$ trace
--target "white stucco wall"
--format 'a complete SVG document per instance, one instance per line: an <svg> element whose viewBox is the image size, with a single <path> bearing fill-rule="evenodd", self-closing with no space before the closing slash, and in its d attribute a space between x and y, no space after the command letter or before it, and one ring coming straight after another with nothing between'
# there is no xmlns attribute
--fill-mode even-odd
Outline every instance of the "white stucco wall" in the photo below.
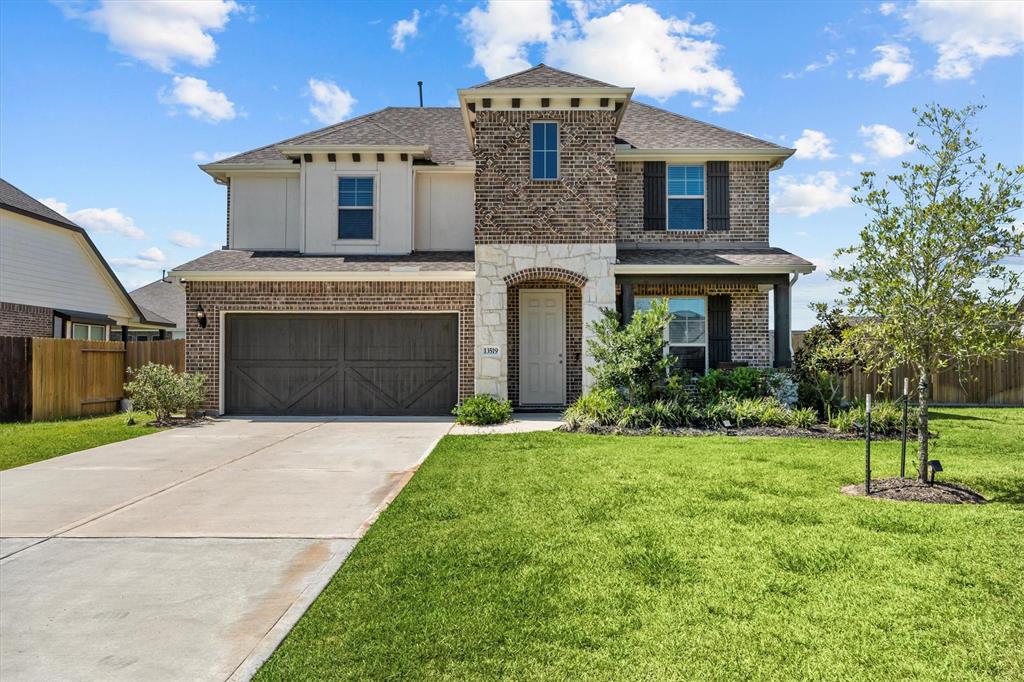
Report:
<svg viewBox="0 0 1024 682"><path fill-rule="evenodd" d="M120 324L127 324L134 314L101 263L81 236L75 232L5 210L0 210L0 301L101 314L112 317Z"/></svg>
<svg viewBox="0 0 1024 682"><path fill-rule="evenodd" d="M300 242L299 174L276 175L250 174L231 177L230 238L230 247L237 249L268 250L298 250Z"/></svg>
<svg viewBox="0 0 1024 682"><path fill-rule="evenodd" d="M415 177L415 228L414 249L421 251L468 251L474 248L474 173L430 172L416 172Z"/></svg>
<svg viewBox="0 0 1024 682"><path fill-rule="evenodd" d="M611 269L617 254L615 244L490 244L475 246L476 270L475 291L475 392L495 395L504 399L508 398L507 331L507 290L504 277L528 268L555 267L581 274L588 278L582 292L583 351L583 389L588 391L593 381L588 369L593 366L593 359L586 351L588 340L593 336L589 325L600 318L602 308L615 308L615 280ZM482 346L497 346L502 350L500 358L481 358Z"/></svg>

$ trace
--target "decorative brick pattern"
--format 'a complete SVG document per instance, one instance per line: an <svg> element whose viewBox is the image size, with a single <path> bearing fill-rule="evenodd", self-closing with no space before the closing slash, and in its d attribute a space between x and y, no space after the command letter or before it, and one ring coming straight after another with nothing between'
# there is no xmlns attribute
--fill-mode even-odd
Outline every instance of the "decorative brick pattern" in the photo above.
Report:
<svg viewBox="0 0 1024 682"><path fill-rule="evenodd" d="M569 284L575 287L583 287L588 279L582 274L561 268L553 267L531 267L503 277L507 287L511 287L523 282L534 280L549 280Z"/></svg>
<svg viewBox="0 0 1024 682"><path fill-rule="evenodd" d="M755 367L772 367L772 359L768 325L768 293L759 291L756 286L736 284L721 284L717 285L635 285L634 296L671 296L728 294L731 298L731 325L732 341L731 346L732 362L746 362Z"/></svg>
<svg viewBox="0 0 1024 682"><path fill-rule="evenodd" d="M472 282L208 282L186 281L186 308L191 311L201 304L209 321L205 328L199 327L194 315L187 315L186 358L187 371L207 374L205 408L214 411L219 410L221 312L327 311L334 312L459 312L459 399L473 395L474 371L474 291Z"/></svg>
<svg viewBox="0 0 1024 682"><path fill-rule="evenodd" d="M54 329L52 309L38 306L0 302L0 336L52 337Z"/></svg>
<svg viewBox="0 0 1024 682"><path fill-rule="evenodd" d="M615 241L615 185L614 142L615 112L596 110L534 110L512 111L480 110L476 117L475 244L588 243L610 243ZM531 123L538 120L559 122L559 180L531 181Z"/></svg>
<svg viewBox="0 0 1024 682"><path fill-rule="evenodd" d="M508 361L508 395L514 406L520 406L519 393L519 362L520 354L519 315L520 309L519 292L525 289L562 289L566 291L565 329L566 339L565 343L566 401L569 405L581 395L583 368L582 362L583 340L582 311L582 292L580 286L561 279L538 279L527 281L521 279L517 283L509 286L507 295Z"/></svg>
<svg viewBox="0 0 1024 682"><path fill-rule="evenodd" d="M709 242L733 242L768 243L768 161L729 161L729 189L730 227L729 231L689 232L643 230L643 162L625 162L616 162L617 228L617 241L647 244L679 244Z"/></svg>

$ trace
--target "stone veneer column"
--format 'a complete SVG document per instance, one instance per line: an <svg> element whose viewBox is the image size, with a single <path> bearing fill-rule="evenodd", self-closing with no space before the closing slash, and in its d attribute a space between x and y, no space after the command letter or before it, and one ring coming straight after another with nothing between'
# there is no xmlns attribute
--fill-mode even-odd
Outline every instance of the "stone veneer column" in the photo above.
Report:
<svg viewBox="0 0 1024 682"><path fill-rule="evenodd" d="M475 290L475 334L476 356L475 392L495 395L503 399L508 398L508 381L507 296L505 277L528 268L555 267L581 274L587 278L582 294L583 352L583 390L587 390L593 383L588 368L593 366L593 359L587 354L587 340L592 337L589 325L600 318L602 309L615 307L615 284L612 265L616 257L616 245L611 243L579 244L480 244L475 247L476 267ZM501 350L500 358L481 358L482 346L498 346Z"/></svg>

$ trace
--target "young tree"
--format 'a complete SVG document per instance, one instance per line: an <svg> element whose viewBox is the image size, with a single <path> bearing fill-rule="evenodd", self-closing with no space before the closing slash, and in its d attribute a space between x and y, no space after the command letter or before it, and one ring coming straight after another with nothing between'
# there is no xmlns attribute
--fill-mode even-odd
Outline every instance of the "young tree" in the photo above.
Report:
<svg viewBox="0 0 1024 682"><path fill-rule="evenodd" d="M1004 258L1024 252L1024 232L1014 218L1021 207L1023 168L988 163L970 123L982 107L973 105L957 110L931 104L918 114L917 131L909 136L921 160L901 163L901 171L879 184L873 172L864 172L853 200L866 208L871 222L860 232L860 244L836 251L837 257L850 256L853 263L832 270L831 276L845 285L841 292L851 313L868 318L854 328L859 350L866 367L887 372L900 365L911 365L919 378L919 479L927 481L928 444L928 387L930 375L942 368L1022 348L1021 312L1016 305L1022 294L1021 275L1005 265Z"/></svg>
<svg viewBox="0 0 1024 682"><path fill-rule="evenodd" d="M628 324L621 326L618 314L613 310L604 310L602 318L590 324L595 337L588 340L588 348L596 363L589 370L595 379L596 389L613 388L631 404L644 404L653 400L659 387L664 381L673 360L664 354L665 340L665 330L671 319L667 300L654 300L648 310L637 310Z"/></svg>

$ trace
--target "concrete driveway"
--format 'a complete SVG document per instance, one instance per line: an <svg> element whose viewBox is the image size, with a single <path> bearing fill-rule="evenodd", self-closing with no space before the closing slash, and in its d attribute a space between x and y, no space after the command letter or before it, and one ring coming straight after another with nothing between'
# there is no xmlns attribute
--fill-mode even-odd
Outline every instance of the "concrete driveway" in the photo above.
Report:
<svg viewBox="0 0 1024 682"><path fill-rule="evenodd" d="M324 586L383 507L391 501L439 439L451 428L450 419L257 420L229 419L164 432L88 450L0 473L0 668L4 680L203 680L248 679Z"/></svg>

